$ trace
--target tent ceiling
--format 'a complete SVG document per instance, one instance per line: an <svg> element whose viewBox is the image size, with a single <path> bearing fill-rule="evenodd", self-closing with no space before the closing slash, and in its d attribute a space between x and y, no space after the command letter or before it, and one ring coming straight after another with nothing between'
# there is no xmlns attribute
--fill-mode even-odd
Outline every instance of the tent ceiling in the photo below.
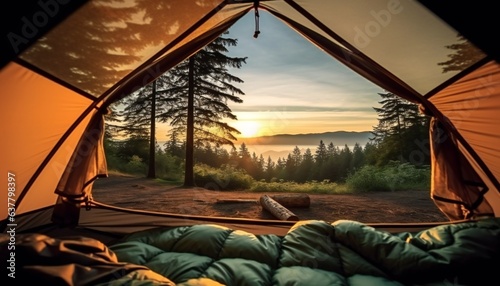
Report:
<svg viewBox="0 0 500 286"><path fill-rule="evenodd" d="M191 1L178 0L174 1L97 1L90 1L84 5L75 13L70 16L60 25L56 27L28 49L21 55L22 59L50 74L94 96L98 96L114 85L120 80L156 54L191 27L198 21L223 2L222 0L203 1L198 5L192 5Z"/></svg>
<svg viewBox="0 0 500 286"><path fill-rule="evenodd" d="M357 50L382 66L421 94L425 94L475 62L470 62L454 71L445 73L439 63L447 61L448 55L454 52L445 47L458 43L458 32L447 25L417 2L408 0L390 1L349 1L347 5L346 1L298 0L300 1L273 1L261 3L265 7L271 6L274 10L289 14L288 8L284 7L294 2L296 3L293 7L311 19L315 19L320 23L324 25L323 29L335 33L345 41L352 50ZM480 54L475 57L476 61L486 56L478 50L472 50ZM290 12L293 21L302 21Z"/></svg>
<svg viewBox="0 0 500 286"><path fill-rule="evenodd" d="M254 1L236 1L210 0L198 1L195 6L191 1L176 0L164 1L127 0L123 1L92 0L88 2L41 38L21 55L21 59L40 70L84 93L97 97L116 86L121 80L139 69L146 63L170 51L174 45L193 38L192 34L201 34L211 29L222 19L238 20L227 13L232 7L251 8ZM349 1L298 0L294 1L261 1L261 7L270 10L286 21L298 23L324 36L335 45L343 47L334 37L353 51L379 64L420 94L425 94L470 65L484 57L478 50L474 50L478 55L471 61L450 72L443 73L441 62L445 62L453 51L445 47L457 43L457 32L417 2L409 0ZM200 21L213 24L204 26Z"/></svg>

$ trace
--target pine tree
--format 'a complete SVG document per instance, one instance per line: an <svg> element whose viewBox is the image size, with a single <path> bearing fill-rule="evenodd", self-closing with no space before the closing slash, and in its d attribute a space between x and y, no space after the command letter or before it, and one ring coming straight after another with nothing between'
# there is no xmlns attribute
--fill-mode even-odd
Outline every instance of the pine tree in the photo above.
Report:
<svg viewBox="0 0 500 286"><path fill-rule="evenodd" d="M408 101L391 93L380 93L382 107L373 109L379 114L378 124L371 133L375 136L370 139L376 146L377 149L376 160L379 165L385 164L392 160L397 161L404 161L409 158L412 151L419 148L417 141L428 140L428 118L419 113L418 105ZM425 159L425 164L429 161Z"/></svg>
<svg viewBox="0 0 500 286"><path fill-rule="evenodd" d="M291 158L293 159L293 164L295 167L299 166L302 160L302 156L300 148L297 146L295 146L292 152Z"/></svg>
<svg viewBox="0 0 500 286"><path fill-rule="evenodd" d="M265 161L262 154L261 153L258 157L254 151L252 154L252 160L251 169L246 171L255 179L258 180L263 179L264 175Z"/></svg>
<svg viewBox="0 0 500 286"><path fill-rule="evenodd" d="M243 169L249 174L254 174L254 166L252 158L252 156L249 151L244 142L240 145L238 153L238 166Z"/></svg>
<svg viewBox="0 0 500 286"><path fill-rule="evenodd" d="M156 178L156 169L155 158L157 141L156 143L156 121L158 109L157 104L158 99L161 95L157 91L157 82L156 80L140 89L129 96L124 98L117 103L125 107L118 111L119 120L118 121L126 123L114 128L121 131L125 137L130 137L143 138L149 142L148 169L147 177L152 178Z"/></svg>
<svg viewBox="0 0 500 286"><path fill-rule="evenodd" d="M338 162L340 174L339 173L340 180L345 180L351 171L351 170L353 155L350 149L346 144L342 150L341 150L338 158Z"/></svg>
<svg viewBox="0 0 500 286"><path fill-rule="evenodd" d="M340 152L339 148L330 142L327 147L327 153L326 160L321 167L316 164L317 174L314 179L321 180L327 179L333 182L340 180L340 175L339 156Z"/></svg>
<svg viewBox="0 0 500 286"><path fill-rule="evenodd" d="M331 142L330 142L327 148L327 157L328 159L332 158L337 155L340 151L338 147L336 146Z"/></svg>
<svg viewBox="0 0 500 286"><path fill-rule="evenodd" d="M227 164L230 160L230 156L228 151L224 148L220 146L216 145L214 150L216 158L216 162L218 167L222 166L223 164Z"/></svg>
<svg viewBox="0 0 500 286"><path fill-rule="evenodd" d="M245 143L244 142L240 145L238 153L239 158L250 158L251 156L251 155Z"/></svg>
<svg viewBox="0 0 500 286"><path fill-rule="evenodd" d="M269 183L275 175L275 164L269 155L268 158L266 162L265 169L265 178Z"/></svg>
<svg viewBox="0 0 500 286"><path fill-rule="evenodd" d="M237 165L239 161L239 155L237 150L235 146L233 145L231 148L229 155L229 160L231 165Z"/></svg>
<svg viewBox="0 0 500 286"><path fill-rule="evenodd" d="M372 134L376 136L374 140L380 140L389 135L397 135L399 136L409 123L407 119L411 118L415 118L418 113L418 106L392 93L378 93L383 98L379 102L383 106L380 108L373 108L378 113L379 119L379 124Z"/></svg>
<svg viewBox="0 0 500 286"><path fill-rule="evenodd" d="M312 172L314 163L314 158L310 149L308 148L307 148L302 156L302 158L299 166L297 172L295 181L303 183L304 182L308 181L311 177Z"/></svg>
<svg viewBox="0 0 500 286"><path fill-rule="evenodd" d="M298 168L301 163L302 159L301 149L297 146L295 146L292 152L293 153L289 153L285 161L285 166L284 170L286 179L291 181L295 181Z"/></svg>
<svg viewBox="0 0 500 286"><path fill-rule="evenodd" d="M365 159L363 149L359 144L360 143L355 143L354 148L353 146L352 154L351 169L353 170L357 170L365 163Z"/></svg>
<svg viewBox="0 0 500 286"><path fill-rule="evenodd" d="M172 127L168 134L176 138L182 135L186 136L185 145L185 186L194 186L194 180L193 168L194 162L194 148L201 148L208 143L218 146L227 144L232 145L235 138L234 134L239 134L238 130L232 127L224 121L237 119L227 104L230 102L241 103L242 99L237 96L245 94L231 83L243 83L241 79L230 74L228 68L240 68L247 58L229 57L224 54L228 52L227 47L237 45L237 39L225 38L226 32L190 58L156 79L152 84L146 86L120 102L123 107L121 112L122 120L127 123L124 129L126 136L132 135L149 138L151 146L155 143L155 121L169 122ZM154 150L152 149L148 160L154 165ZM148 172L150 176L154 176L154 167Z"/></svg>
<svg viewBox="0 0 500 286"><path fill-rule="evenodd" d="M284 158L278 157L275 167L275 172L277 179L283 180L281 179L287 179L286 169L287 165L287 160Z"/></svg>
<svg viewBox="0 0 500 286"><path fill-rule="evenodd" d="M243 103L242 99L237 96L245 94L231 83L243 83L241 79L229 73L228 67L239 68L245 63L246 58L236 57L230 57L224 54L228 52L227 46L236 46L237 40L223 37L227 32L192 56L194 83L194 129L195 141L201 141L226 145L233 145L235 138L234 134L240 134L240 132L225 122L226 119L237 120L237 118L227 104L228 102ZM188 97L188 75L190 70L189 60L181 63L160 78L167 78L169 87L165 92L169 94L169 98L172 102L167 103L169 107L160 117L166 120L172 119L170 123L174 130L179 133L186 133L187 114L186 109Z"/></svg>
<svg viewBox="0 0 500 286"><path fill-rule="evenodd" d="M179 157L183 157L184 155L184 150L182 142L180 142L178 138L178 134L174 132L171 132L170 135L169 139L165 144L165 150L169 155Z"/></svg>
<svg viewBox="0 0 500 286"><path fill-rule="evenodd" d="M134 136L149 139L150 134L152 107L152 85L150 84L142 88L118 102L119 106L121 106L117 113L119 117L119 121L123 123L118 128L124 137Z"/></svg>
<svg viewBox="0 0 500 286"><path fill-rule="evenodd" d="M315 152L315 156L314 157L316 162L318 166L320 166L326 161L327 157L327 148L323 141L324 140L320 140L319 146L317 148Z"/></svg>
<svg viewBox="0 0 500 286"><path fill-rule="evenodd" d="M245 94L231 83L243 83L241 79L230 74L228 68L241 68L247 58L225 56L228 51L227 47L237 45L237 40L223 37L229 33L226 32L186 61L179 64L161 78L165 77L168 87L164 92L168 95L168 108L159 116L165 120L170 120L171 132L184 133L187 137L185 185L190 186L194 185L192 174L193 163L191 159L192 155L191 149L202 142L206 142L221 145L232 145L236 139L235 135L240 133L237 129L229 125L226 120L238 120L227 104L228 102L241 103L242 99L237 96Z"/></svg>

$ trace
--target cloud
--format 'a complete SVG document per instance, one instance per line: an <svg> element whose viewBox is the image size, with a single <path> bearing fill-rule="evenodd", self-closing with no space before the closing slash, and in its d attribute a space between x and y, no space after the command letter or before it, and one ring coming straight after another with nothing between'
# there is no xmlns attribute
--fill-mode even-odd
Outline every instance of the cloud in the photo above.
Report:
<svg viewBox="0 0 500 286"><path fill-rule="evenodd" d="M264 112L262 113L269 112L331 112L338 113L336 112L347 113L359 112L366 113L373 113L374 116L375 114L373 107L363 106L356 107L354 106L313 106L305 105L307 106L293 105L284 106L280 105L258 105L250 106L243 105L239 106L235 106L231 109L236 113L249 112Z"/></svg>
<svg viewBox="0 0 500 286"><path fill-rule="evenodd" d="M293 134L317 132L323 132L343 130L350 131L367 131L372 130L372 127L376 125L378 121L375 112L340 110L330 112L324 111L303 111L276 110L272 111L256 111L234 112L239 121L247 121L256 122L260 127L259 134L264 135L280 134L282 133ZM235 122L228 122L230 125Z"/></svg>
<svg viewBox="0 0 500 286"><path fill-rule="evenodd" d="M265 12L260 17L261 33L257 39L252 37L253 33L249 27L254 28L254 16L251 12L230 29L229 37L238 39L238 45L230 49L230 56L248 57L247 63L240 68L229 70L232 74L242 79L245 83L236 85L246 94L241 96L243 103L239 104L230 103L230 107L240 120L258 120L270 132L300 133L307 129L319 132L341 130L371 130L377 121L377 115L372 107L378 107L379 94L383 90L346 67L319 49L273 16Z"/></svg>

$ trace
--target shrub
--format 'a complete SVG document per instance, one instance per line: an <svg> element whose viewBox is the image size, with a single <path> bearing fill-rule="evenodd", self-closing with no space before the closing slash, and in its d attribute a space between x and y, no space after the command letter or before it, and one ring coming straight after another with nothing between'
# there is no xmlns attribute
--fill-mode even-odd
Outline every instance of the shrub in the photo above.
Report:
<svg viewBox="0 0 500 286"><path fill-rule="evenodd" d="M257 192L283 192L306 193L338 194L346 193L346 189L343 185L339 185L335 183L325 182L327 181L319 182L314 182L299 183L293 182L255 182L250 189L250 191Z"/></svg>
<svg viewBox="0 0 500 286"><path fill-rule="evenodd" d="M121 172L125 172L124 167L127 163L127 161L113 153L109 152L107 152L106 155L106 159L108 170Z"/></svg>
<svg viewBox="0 0 500 286"><path fill-rule="evenodd" d="M194 168L194 177L196 185L207 189L218 190L238 190L249 189L252 185L254 183L254 179L244 171L229 165L224 165L217 169L204 164L197 164Z"/></svg>
<svg viewBox="0 0 500 286"><path fill-rule="evenodd" d="M138 155L133 155L121 171L123 171L126 173L140 175L144 175L147 171L147 166Z"/></svg>
<svg viewBox="0 0 500 286"><path fill-rule="evenodd" d="M383 167L378 167L370 165L364 166L355 173L348 176L346 181L347 189L352 192L392 191L407 190L429 190L430 186L430 168L427 166L420 168L417 167L408 163L390 162L389 164Z"/></svg>
<svg viewBox="0 0 500 286"><path fill-rule="evenodd" d="M180 181L183 179L184 165L182 158L177 157L164 153L157 154L155 161L156 173L157 177L169 181Z"/></svg>

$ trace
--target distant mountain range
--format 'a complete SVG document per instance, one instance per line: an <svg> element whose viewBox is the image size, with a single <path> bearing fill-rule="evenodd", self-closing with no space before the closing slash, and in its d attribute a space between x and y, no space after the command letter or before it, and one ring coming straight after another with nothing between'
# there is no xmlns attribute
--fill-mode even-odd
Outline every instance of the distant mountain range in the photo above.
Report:
<svg viewBox="0 0 500 286"><path fill-rule="evenodd" d="M307 145L319 145L321 139L327 146L330 142L337 146L341 147L345 145L352 146L357 143L363 146L369 141L369 138L373 136L371 132L367 131L360 132L350 131L337 131L333 132L300 134L281 134L266 136L247 138L242 138L237 141L239 142L243 142L247 145L296 145L300 146Z"/></svg>

